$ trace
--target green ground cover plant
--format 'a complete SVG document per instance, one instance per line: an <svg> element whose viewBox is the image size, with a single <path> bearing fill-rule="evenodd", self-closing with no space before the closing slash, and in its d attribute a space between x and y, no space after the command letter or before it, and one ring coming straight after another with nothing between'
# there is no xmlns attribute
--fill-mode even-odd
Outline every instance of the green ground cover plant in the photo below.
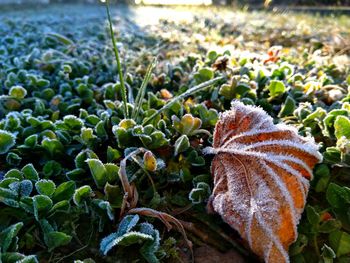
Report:
<svg viewBox="0 0 350 263"><path fill-rule="evenodd" d="M203 154L203 149L212 145L213 130L221 112L229 109L232 100L239 100L245 104L261 106L277 123L282 122L295 126L301 135L312 136L319 145L324 161L315 167L307 205L298 229L299 237L289 250L292 262L350 262L350 256L350 92L349 51L346 47L350 36L348 17L315 17L299 14L250 13L217 8L214 16L200 8L191 10L191 20L161 20L144 28L132 22L130 16L149 12L122 6L113 22L117 41L112 45L109 25L103 8L91 7L84 9L85 15L81 16L81 6L71 5L67 12L67 6L48 8L42 12L24 11L20 14L13 12L1 17L0 42L0 262L169 262L190 261L197 248L206 244L222 252L234 249L253 262L257 260L234 231L225 224L219 216L207 213L206 204L213 188L210 167L212 156ZM114 60L118 49L119 60Z"/></svg>

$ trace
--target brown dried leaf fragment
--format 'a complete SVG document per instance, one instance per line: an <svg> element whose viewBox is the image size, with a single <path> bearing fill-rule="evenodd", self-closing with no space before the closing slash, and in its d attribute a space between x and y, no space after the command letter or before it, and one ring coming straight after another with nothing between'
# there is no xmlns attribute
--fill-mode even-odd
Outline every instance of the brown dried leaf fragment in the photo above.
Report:
<svg viewBox="0 0 350 263"><path fill-rule="evenodd" d="M214 188L208 206L221 215L224 221L239 232L242 237L246 240L253 251L267 262L272 263L278 263L289 262L288 248L295 240L297 236L297 226L304 208L313 168L316 163L320 162L322 157L315 142L310 138L300 137L295 129L283 124L274 124L272 118L260 108L245 105L239 102L233 102L231 111L224 112L215 127L213 147L207 151L216 154L212 162L212 173L214 177Z"/></svg>

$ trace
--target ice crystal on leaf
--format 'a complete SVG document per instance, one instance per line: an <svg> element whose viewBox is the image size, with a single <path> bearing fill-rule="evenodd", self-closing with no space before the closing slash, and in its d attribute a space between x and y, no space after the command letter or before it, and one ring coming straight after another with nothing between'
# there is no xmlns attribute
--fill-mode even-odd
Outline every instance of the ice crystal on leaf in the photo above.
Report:
<svg viewBox="0 0 350 263"><path fill-rule="evenodd" d="M260 108L245 105L239 102L233 102L231 111L224 112L215 127L213 147L209 151L216 154L212 163L212 173L214 177L214 188L208 206L221 215L224 220L232 227L237 230L248 243L253 251L267 262L272 263L289 262L288 251L289 245L294 242L297 236L297 225L304 207L309 186L309 181L312 177L312 170L315 164L321 161L321 156L313 139L299 136L295 129L283 124L274 124L272 118Z"/></svg>

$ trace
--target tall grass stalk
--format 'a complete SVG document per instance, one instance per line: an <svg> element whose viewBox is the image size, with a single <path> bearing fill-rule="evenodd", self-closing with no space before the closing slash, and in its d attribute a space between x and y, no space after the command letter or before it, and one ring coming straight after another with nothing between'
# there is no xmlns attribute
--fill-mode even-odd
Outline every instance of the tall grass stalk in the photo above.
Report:
<svg viewBox="0 0 350 263"><path fill-rule="evenodd" d="M110 14L109 1L110 0L106 0L106 10L108 18L109 23L109 27L112 41L115 57L117 64L119 78L121 86L122 100L123 100L124 108L124 117L127 118L129 117L127 102L127 93L124 81L124 79L121 64L118 50L115 39L114 34L111 16Z"/></svg>

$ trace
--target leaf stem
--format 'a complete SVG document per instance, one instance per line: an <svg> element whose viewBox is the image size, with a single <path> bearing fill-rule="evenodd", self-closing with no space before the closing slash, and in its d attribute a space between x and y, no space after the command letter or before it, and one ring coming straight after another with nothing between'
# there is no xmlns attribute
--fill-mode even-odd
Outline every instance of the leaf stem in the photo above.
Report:
<svg viewBox="0 0 350 263"><path fill-rule="evenodd" d="M119 54L114 35L113 27L110 13L109 4L109 0L106 0L106 8L109 24L109 28L111 36L113 46L115 57L117 64L118 73L121 86L122 100L123 100L124 108L124 117L127 118L128 118L129 114L128 115L127 98L127 93L125 85L124 80L123 74L121 66Z"/></svg>
<svg viewBox="0 0 350 263"><path fill-rule="evenodd" d="M315 234L312 239L313 240L313 244L315 249L315 251L319 259L320 259L321 255L320 256L319 247L317 241L317 235Z"/></svg>

